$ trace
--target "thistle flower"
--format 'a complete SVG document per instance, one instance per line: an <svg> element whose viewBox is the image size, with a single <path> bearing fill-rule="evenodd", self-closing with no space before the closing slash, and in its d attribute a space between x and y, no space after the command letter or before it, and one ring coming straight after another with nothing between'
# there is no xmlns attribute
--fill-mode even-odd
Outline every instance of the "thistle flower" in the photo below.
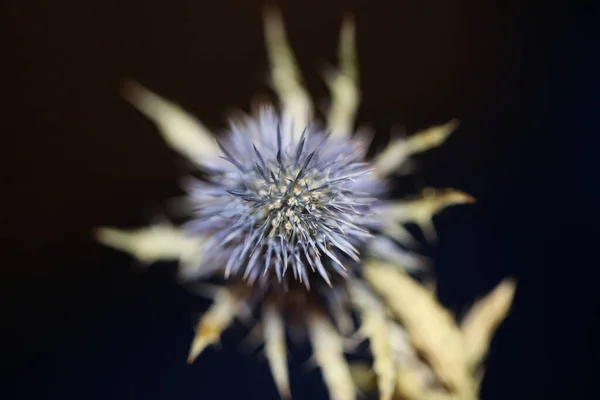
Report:
<svg viewBox="0 0 600 400"><path fill-rule="evenodd" d="M430 218L447 205L470 202L473 198L459 191L426 189L420 197L402 201L386 200L389 176L402 167L411 155L438 145L458 126L455 120L405 138L397 138L373 161L366 158L370 137L352 132L359 99L353 20L348 17L342 26L338 69L325 76L333 98L324 125L316 117L285 36L282 20L275 10L266 11L265 33L271 65L271 79L281 107L264 104L256 114L230 121L229 131L218 139L197 120L177 106L132 81L125 86L124 96L157 124L166 142L205 172L203 179L187 178L185 186L189 220L180 227L160 225L129 232L103 227L97 233L100 242L133 254L142 261L180 260L180 275L186 282L220 277L225 284L211 292L215 301L199 322L188 359L191 363L206 347L218 341L221 333L250 307L259 308L265 350L280 396L289 397L284 320L289 320L293 330L305 325L319 366L332 399L354 399L357 390L344 355L346 338L354 333L353 315L361 322L359 336L370 340L381 399L390 400L403 362L398 345L406 342L404 332L421 328L410 324L410 316L394 311L405 296L395 296L386 275L400 280L405 270L423 265L421 258L405 249L410 238L401 224L418 223L429 237L433 232ZM430 363L437 380L452 392L469 392L466 368L451 368L443 357ZM443 344L454 350L458 338L452 334ZM435 332L428 336L433 346L439 343ZM392 267L383 267L373 260L385 261Z"/></svg>
<svg viewBox="0 0 600 400"><path fill-rule="evenodd" d="M207 179L188 182L187 190L192 209L192 219L184 228L191 234L206 237L204 264L224 269L225 278L235 275L241 276L251 284L287 289L290 280L299 280L310 290L312 280L324 280L330 287L337 278L347 278L360 260L358 249L372 236L370 232L378 225L371 210L383 188L369 164L364 162L364 147L360 142L330 137L326 131L315 124L306 125L298 138L294 137L293 125L285 123L272 108L264 108L256 120L251 118L243 123L232 125L230 132L219 145L224 163L214 166Z"/></svg>

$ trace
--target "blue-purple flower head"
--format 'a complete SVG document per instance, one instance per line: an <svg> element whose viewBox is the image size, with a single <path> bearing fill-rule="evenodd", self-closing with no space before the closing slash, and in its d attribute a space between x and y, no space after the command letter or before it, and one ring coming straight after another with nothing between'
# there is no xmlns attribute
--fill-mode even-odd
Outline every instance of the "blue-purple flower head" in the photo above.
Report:
<svg viewBox="0 0 600 400"><path fill-rule="evenodd" d="M316 124L307 125L295 138L293 126L281 120L274 108L264 107L258 117L232 124L231 129L220 140L221 159L225 161L212 169L205 180L190 181L186 189L193 208L192 220L185 227L190 233L207 237L205 260L206 267L223 270L226 278L237 274L252 283L256 281L265 284L276 278L276 283L285 285L290 279L299 280L309 289L315 273L329 285L340 277L346 278L360 262L360 250L377 224L372 207L383 191L383 184L376 176L372 165L364 160L366 145L359 140L333 138L325 129Z"/></svg>

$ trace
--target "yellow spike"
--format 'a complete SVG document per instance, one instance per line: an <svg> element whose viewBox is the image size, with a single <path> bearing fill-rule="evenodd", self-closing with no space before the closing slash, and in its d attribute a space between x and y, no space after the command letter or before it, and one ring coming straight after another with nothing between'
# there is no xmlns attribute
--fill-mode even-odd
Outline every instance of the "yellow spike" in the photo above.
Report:
<svg viewBox="0 0 600 400"><path fill-rule="evenodd" d="M106 227L97 228L94 233L96 240L105 245L130 254L145 264L161 261L179 260L184 271L194 268L200 268L202 257L202 250L204 241L200 238L195 238L188 236L173 226L163 224L129 231Z"/></svg>
<svg viewBox="0 0 600 400"><path fill-rule="evenodd" d="M404 223L413 222L419 225L428 241L434 240L437 235L432 220L435 215L447 207L459 204L472 203L476 200L467 194L457 190L451 189L440 189L426 188L422 192L420 197L408 200L401 200L389 203L378 207L376 215L379 215L382 221L386 226L385 230L388 230L393 233L396 225L399 223Z"/></svg>
<svg viewBox="0 0 600 400"><path fill-rule="evenodd" d="M274 7L266 7L264 14L265 37L267 50L271 66L271 77L273 86L282 104L283 109L282 115L284 119L293 121L294 137L298 138L303 129L307 126L313 115L312 101L302 85L302 78L293 53L287 40L284 25L280 11Z"/></svg>
<svg viewBox="0 0 600 400"><path fill-rule="evenodd" d="M286 342L284 325L282 317L278 309L271 303L266 303L263 308L262 322L265 344L265 353L276 385L281 398L286 399L291 398L289 383Z"/></svg>
<svg viewBox="0 0 600 400"><path fill-rule="evenodd" d="M309 334L313 349L315 359L320 368L331 399L334 400L356 400L356 389L350 371L349 366L344 356L343 343L342 339L330 321L321 312L313 310L308 316L307 321Z"/></svg>
<svg viewBox="0 0 600 400"><path fill-rule="evenodd" d="M378 175L384 177L389 175L397 170L411 155L425 151L440 145L458 126L458 120L454 119L445 124L432 127L416 133L408 138L397 138L391 141L387 148L375 159L376 170Z"/></svg>
<svg viewBox="0 0 600 400"><path fill-rule="evenodd" d="M373 260L367 260L363 271L365 278L382 297L394 314L401 322L411 339L413 347L425 357L441 382L454 392L460 393L465 396L471 396L474 384L468 370L466 356L461 334L451 314L439 304L430 291L420 285L401 270L389 264Z"/></svg>
<svg viewBox="0 0 600 400"><path fill-rule="evenodd" d="M369 338L371 351L374 359L373 368L376 374L380 396L380 400L391 400L393 395L396 376L396 369L394 361L392 344L385 310L379 300L362 284L356 281L350 281L348 287L351 300L358 310L361 318L361 329Z"/></svg>
<svg viewBox="0 0 600 400"><path fill-rule="evenodd" d="M416 133L410 137L406 142L407 149L409 154L413 154L422 152L438 146L444 142L452 132L458 128L460 122L456 119L452 119L452 120L444 124L431 127Z"/></svg>
<svg viewBox="0 0 600 400"><path fill-rule="evenodd" d="M122 89L122 95L143 114L154 122L168 145L191 161L201 165L210 165L220 162L217 158L220 154L214 135L198 120L179 106L159 96L133 80L125 80Z"/></svg>
<svg viewBox="0 0 600 400"><path fill-rule="evenodd" d="M487 352L493 333L506 316L511 306L515 291L516 284L514 280L510 279L505 279L493 290L474 305L469 312L461 324L461 328L464 338L469 365L473 368L480 363Z"/></svg>
<svg viewBox="0 0 600 400"><path fill-rule="evenodd" d="M354 17L348 13L343 22L340 35L339 54L339 66L338 70L331 70L325 73L325 79L331 93L331 104L327 118L328 129L333 137L348 137L354 130L354 120L360 99L360 92L358 86L358 66L355 39L355 28Z"/></svg>
<svg viewBox="0 0 600 400"><path fill-rule="evenodd" d="M245 296L238 290L232 289L230 290L224 290L218 293L214 300L214 302L204 315L200 319L196 328L196 332L191 346L187 361L192 364L199 354L208 346L219 342L221 334L231 323L235 317L241 304L245 301Z"/></svg>

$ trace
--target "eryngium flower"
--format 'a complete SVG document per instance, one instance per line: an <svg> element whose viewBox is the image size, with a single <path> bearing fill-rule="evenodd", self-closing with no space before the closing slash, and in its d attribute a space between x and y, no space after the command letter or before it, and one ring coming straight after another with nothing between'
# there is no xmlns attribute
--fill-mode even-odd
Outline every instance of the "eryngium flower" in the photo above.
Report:
<svg viewBox="0 0 600 400"><path fill-rule="evenodd" d="M370 138L352 130L359 97L353 22L348 17L342 27L338 70L330 70L326 77L333 97L324 125L320 124L303 86L279 16L271 9L265 19L267 47L271 62L272 82L282 107L263 105L257 113L242 119L232 119L228 131L217 140L202 124L179 107L136 83L128 82L123 93L141 112L156 122L166 142L193 162L205 173L202 179L189 178L186 182L188 221L182 226L159 225L131 232L105 227L97 231L100 242L131 253L144 262L175 259L180 260L180 275L186 282L220 277L226 284L210 291L215 301L199 322L189 356L190 363L209 345L218 341L222 332L251 307L259 307L265 350L278 389L283 397L289 397L284 320L305 322L316 360L321 369L331 397L340 400L355 399L356 390L344 353L344 338L354 333L353 315L362 323L360 333L370 341L381 399L391 399L402 359L394 349L406 342L402 322L390 316L388 309L396 310L403 298L394 298L389 286L393 282L407 282L398 276L390 281L385 277L392 273L373 264L374 259L385 260L397 270L422 266L422 259L405 249L411 238L400 224L412 222L420 225L428 238L434 233L430 218L447 205L472 201L469 196L453 190L425 190L420 197L402 201L386 200L387 178L402 167L410 156L440 144L456 127L455 121L420 132L407 139L394 137L387 149L372 160L365 158ZM439 357L430 363L437 377L433 384L457 393L470 392L466 371ZM456 336L439 340L433 331L419 343L458 349ZM295 324L293 329L302 329L302 324Z"/></svg>
<svg viewBox="0 0 600 400"><path fill-rule="evenodd" d="M371 165L363 161L365 146L360 141L331 137L327 131L316 124L306 126L298 138L294 138L292 125L282 121L273 108L262 109L257 119L250 118L242 124L234 124L219 147L226 163L213 169L206 180L189 182L187 189L193 212L192 220L184 227L192 234L207 237L204 256L205 268L224 268L225 279L235 274L252 283L286 288L290 279L299 280L309 289L315 273L331 287L333 278L346 278L360 262L360 250L378 224L372 209L383 189L382 182L377 178Z"/></svg>

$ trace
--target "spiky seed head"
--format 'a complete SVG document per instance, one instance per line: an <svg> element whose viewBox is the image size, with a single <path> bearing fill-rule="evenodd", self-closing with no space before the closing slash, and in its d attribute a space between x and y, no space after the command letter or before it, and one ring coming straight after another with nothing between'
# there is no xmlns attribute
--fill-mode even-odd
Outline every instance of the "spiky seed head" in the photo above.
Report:
<svg viewBox="0 0 600 400"><path fill-rule="evenodd" d="M383 188L383 183L376 178L370 165L364 161L365 144L358 140L332 138L318 125L308 125L296 140L293 135L293 125L280 118L273 108L262 108L257 119L251 118L233 125L219 142L222 163L211 171L206 179L194 181L187 188L193 212L191 221L185 226L191 233L210 238L205 247L205 263L223 266L225 276L238 275L251 282L269 283L272 279L285 284L291 279L301 281L308 289L314 275L318 275L330 286L335 277L346 277L353 261L359 264L359 248L371 234L377 223L371 214L371 208Z"/></svg>

